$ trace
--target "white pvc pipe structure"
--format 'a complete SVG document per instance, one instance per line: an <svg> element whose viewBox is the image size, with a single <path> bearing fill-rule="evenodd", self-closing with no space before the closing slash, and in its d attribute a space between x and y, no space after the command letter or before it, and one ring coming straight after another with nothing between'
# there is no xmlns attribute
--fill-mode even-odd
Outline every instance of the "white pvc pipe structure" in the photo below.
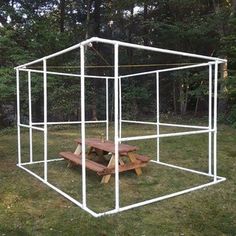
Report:
<svg viewBox="0 0 236 236"><path fill-rule="evenodd" d="M33 149L32 140L32 109L31 94L31 73L32 72L28 71L28 94L29 110L29 127L30 125L29 134L30 150L30 162L33 162L33 151L32 147Z"/></svg>
<svg viewBox="0 0 236 236"><path fill-rule="evenodd" d="M44 181L47 182L47 172L48 174L47 165L47 72L46 74L47 68L46 59L44 59L43 62L43 81L44 99Z"/></svg>
<svg viewBox="0 0 236 236"><path fill-rule="evenodd" d="M53 54L17 67L16 68L17 110L17 125L18 129L17 133L18 141L18 162L17 166L29 173L66 198L92 215L96 217L112 214L156 202L200 189L223 181L226 179L217 175L217 111L218 65L227 61L219 58L218 58L176 51L144 46L94 37L76 45ZM127 206L121 207L120 201L119 180L119 143L137 140L146 140L151 139L156 140L157 149L156 150L156 160L151 160L152 163L193 173L206 176L213 179L208 183L189 188L173 193L136 203ZM106 139L109 140L109 79L114 80L114 131L115 153L115 202L114 209L106 212L97 213L87 207L86 170L85 164L86 160L85 150L86 124L105 123ZM189 125L181 124L172 124L160 122L160 85L159 78L161 73L194 68L199 68L201 67L208 67L209 71L209 101L208 126ZM47 164L51 162L65 160L61 158L48 159L48 125L69 125L72 124L81 124L82 154L82 202L80 202L52 184L48 180L48 171ZM159 154L160 150L159 142L160 138L190 135L197 135L199 134L208 134L208 172L204 172L166 163L160 160ZM81 99L81 121L48 121L47 112L47 75L58 75L75 77L80 79ZM155 75L156 83L156 122L144 121L135 121L122 119L122 78L129 78L148 75L149 74ZM126 75L119 75L119 48L120 46L171 54L185 56L207 60L207 62L191 65L165 69L144 72ZM85 49L86 45L93 42L98 42L111 44L114 48L114 76L94 75L85 75ZM106 120L90 121L85 119L85 81L89 78L105 79L106 113ZM47 60L75 49L80 49L80 74L75 74L59 72L51 72L47 70ZM32 122L31 79L32 73L39 73L43 75L44 118L43 122ZM29 124L25 124L21 123L20 104L20 71L28 73L28 89L29 111ZM124 123L147 125L153 125L156 127L155 134L130 137L122 137L122 124ZM42 131L44 134L44 158L40 161L34 161L33 157L32 130ZM30 148L29 161L22 163L21 156L21 127L29 129ZM44 167L44 173L43 178L32 171L26 168L27 165L43 163ZM160 126L185 128L193 130L171 133L160 133ZM43 70L34 70L26 67L41 62L43 63ZM213 69L214 66L214 87L212 87ZM213 110L212 107L212 97L213 99Z"/></svg>
<svg viewBox="0 0 236 236"><path fill-rule="evenodd" d="M218 65L217 60L215 64L214 82L214 129L214 139L213 143L214 141L213 162L213 166L214 181L217 181L217 98L218 80Z"/></svg>
<svg viewBox="0 0 236 236"><path fill-rule="evenodd" d="M208 125L209 123L208 129L211 130L212 128L212 65L209 65L209 100L208 113L209 111L208 118ZM208 173L211 174L212 174L212 134L213 133L209 132L208 137Z"/></svg>
<svg viewBox="0 0 236 236"><path fill-rule="evenodd" d="M114 132L115 140L114 138L115 144L115 210L117 210L118 211L120 206L119 205L119 155L118 151L119 133L119 126L118 128L119 122L119 117L118 119L119 111L119 98L118 94L119 86L118 82L119 78L118 68L119 60L119 54L118 50L119 46L117 43L114 46L114 88L115 104L114 119L114 123L115 127Z"/></svg>
<svg viewBox="0 0 236 236"><path fill-rule="evenodd" d="M157 162L161 161L160 160L160 147L159 143L160 137L159 139L160 131L160 115L159 106L160 102L159 99L160 101L159 94L159 72L156 72L156 115L157 119L156 123L157 127L157 145L156 143L157 147Z"/></svg>
<svg viewBox="0 0 236 236"><path fill-rule="evenodd" d="M81 75L81 136L82 146L81 144L82 150L82 204L83 208L86 208L87 203L86 202L86 175L85 150L85 88L85 84L84 69L85 65L84 58L84 45L81 45L80 50L80 57Z"/></svg>
<svg viewBox="0 0 236 236"><path fill-rule="evenodd" d="M109 94L109 81L107 77L106 82L106 140L109 140L109 104L108 100Z"/></svg>

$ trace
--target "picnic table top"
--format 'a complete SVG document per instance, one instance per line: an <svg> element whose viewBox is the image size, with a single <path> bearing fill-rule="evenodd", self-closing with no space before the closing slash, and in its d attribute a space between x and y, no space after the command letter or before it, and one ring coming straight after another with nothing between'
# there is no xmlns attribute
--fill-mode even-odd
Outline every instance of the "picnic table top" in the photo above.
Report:
<svg viewBox="0 0 236 236"><path fill-rule="evenodd" d="M106 139L103 143L100 139L96 138L86 138L85 140L85 144L92 147L105 151L113 153L115 153L115 146L114 142L107 140ZM130 145L124 144L119 144L119 148L118 149L119 153L125 153L135 151L139 149L137 148L139 147ZM76 139L75 141L80 144L82 143L82 140L80 139Z"/></svg>

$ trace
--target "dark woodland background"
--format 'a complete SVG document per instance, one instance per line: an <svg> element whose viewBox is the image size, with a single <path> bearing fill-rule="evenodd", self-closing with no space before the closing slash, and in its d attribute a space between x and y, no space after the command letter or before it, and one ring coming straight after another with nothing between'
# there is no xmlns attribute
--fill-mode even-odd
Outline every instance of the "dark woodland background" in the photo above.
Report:
<svg viewBox="0 0 236 236"><path fill-rule="evenodd" d="M228 63L220 67L219 95L218 100L219 120L236 127L236 0L162 0L158 1L146 0L113 1L105 0L50 0L17 0L5 1L1 0L0 7L0 128L15 125L16 115L16 92L14 67L19 65L55 52L94 36L151 46L212 56L228 59ZM163 116L178 116L182 117L197 116L203 117L207 116L208 104L208 73L207 68L202 68L161 74L160 81L161 105L160 109ZM48 121L80 120L80 83L78 78L48 75ZM156 90L155 77L146 75L131 79L124 79L122 84L123 118L141 120L139 119L155 120L155 96ZM191 64L201 61L178 56L127 49L121 47L119 56L120 74L125 74ZM86 73L96 75L113 75L113 47L102 44L94 44L86 49ZM105 80L89 79L86 83L86 119L104 119L105 103ZM48 70L72 73L80 73L80 60L79 49L47 61ZM32 93L33 121L42 121L43 115L42 74L32 73ZM21 105L22 121L28 123L28 115L27 72L20 72ZM110 119L113 120L113 84L110 83L109 101L110 105ZM42 69L42 64L38 63L28 67L34 69Z"/></svg>

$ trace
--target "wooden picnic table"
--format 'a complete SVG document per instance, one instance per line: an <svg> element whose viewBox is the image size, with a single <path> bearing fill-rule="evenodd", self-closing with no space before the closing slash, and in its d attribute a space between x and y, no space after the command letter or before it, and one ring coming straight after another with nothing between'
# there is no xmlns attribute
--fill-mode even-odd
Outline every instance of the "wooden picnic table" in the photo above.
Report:
<svg viewBox="0 0 236 236"><path fill-rule="evenodd" d="M101 183L108 183L110 179L111 175L115 173L115 146L114 142L110 141L103 141L99 139L93 138L85 138L85 144L88 148L88 152L86 154L86 168L95 171L99 175L103 176ZM136 153L139 147L125 144L119 144L118 152L119 154L119 172L122 172L130 170L134 170L138 176L142 174L141 168L144 167L148 163L149 159L147 156L141 155ZM81 139L76 139L77 147L74 152L75 153L69 152L61 152L60 155L61 156L69 161L69 166L74 165L82 165L81 145L82 141ZM104 155L108 154L112 155L107 165L104 165L93 160L88 159L89 155L94 152L95 152L98 157L104 158ZM129 162L124 162L121 157L126 157Z"/></svg>

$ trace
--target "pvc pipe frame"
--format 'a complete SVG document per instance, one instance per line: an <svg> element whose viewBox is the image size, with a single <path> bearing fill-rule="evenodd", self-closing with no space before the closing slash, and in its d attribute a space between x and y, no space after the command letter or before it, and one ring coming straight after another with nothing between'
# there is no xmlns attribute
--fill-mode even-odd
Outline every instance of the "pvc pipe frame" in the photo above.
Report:
<svg viewBox="0 0 236 236"><path fill-rule="evenodd" d="M48 56L20 66L16 67L17 110L18 162L17 166L29 173L59 193L63 196L95 217L98 217L124 211L141 206L173 197L219 183L226 179L217 175L217 111L218 65L227 61L222 59L193 54L150 47L97 38L92 38L81 43ZM118 144L124 141L139 140L144 140L147 139L157 139L157 158L151 162L168 167L174 168L214 178L211 182L162 196L140 202L123 207L120 206L119 177L119 169ZM109 105L108 101L109 93L109 78L114 80L114 100L115 105L114 118L115 128L114 132L115 152L115 209L101 213L97 213L87 207L86 184L85 149L85 124L102 123L106 123L106 139L109 140ZM159 92L160 88L159 81L160 73L171 71L202 67L209 66L209 109L208 126L199 126L176 124L161 123L159 115ZM47 163L62 160L64 158L48 159L47 154L47 133L48 125L58 125L61 124L81 124L82 154L82 203L73 198L68 194L48 182L48 172ZM48 122L47 117L47 74L79 77L81 82L81 121ZM160 161L159 148L159 139L165 137L170 137L199 134L208 133L209 137L208 150L208 173L194 170L170 164ZM156 74L156 122L134 121L122 119L122 79L148 74ZM119 64L119 46L122 46L159 52L192 57L210 60L209 62L186 66L172 68L119 76L118 66ZM91 42L99 42L112 44L114 47L114 77L85 75L85 63L84 59L85 55L84 46ZM96 78L105 79L106 87L106 120L94 121L85 121L85 78ZM47 59L51 58L80 47L80 61L81 75L57 72L51 72L47 71ZM32 73L43 73L44 107L44 118L43 122L32 122L31 80ZM24 71L28 72L28 88L29 110L29 124L22 124L20 120L20 92L19 77L20 71ZM152 125L156 125L156 134L152 135L129 137L122 137L122 123L128 123ZM44 132L44 157L43 161L33 161L32 129ZM30 152L30 161L22 163L21 156L21 127L29 128ZM196 129L198 130L173 133L160 134L160 126L178 127ZM24 166L40 163L44 163L44 175L42 178ZM39 62L43 62L43 70L37 70L27 69L25 67ZM214 65L214 79L213 126L212 123L212 68Z"/></svg>

